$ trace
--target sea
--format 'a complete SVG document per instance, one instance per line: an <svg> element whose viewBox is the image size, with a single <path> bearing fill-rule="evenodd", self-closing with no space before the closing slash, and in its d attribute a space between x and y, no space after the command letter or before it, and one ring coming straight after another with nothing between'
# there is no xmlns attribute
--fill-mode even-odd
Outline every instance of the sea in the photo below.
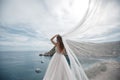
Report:
<svg viewBox="0 0 120 80"><path fill-rule="evenodd" d="M39 54L46 52L44 51L2 51L4 52L0 52L0 80L42 80L44 76L50 60L51 60L51 57L45 56L39 56ZM86 68L92 64L93 64L97 61L93 60L88 62L82 63L84 69L85 68ZM36 69L40 69L40 72L38 73L37 74Z"/></svg>

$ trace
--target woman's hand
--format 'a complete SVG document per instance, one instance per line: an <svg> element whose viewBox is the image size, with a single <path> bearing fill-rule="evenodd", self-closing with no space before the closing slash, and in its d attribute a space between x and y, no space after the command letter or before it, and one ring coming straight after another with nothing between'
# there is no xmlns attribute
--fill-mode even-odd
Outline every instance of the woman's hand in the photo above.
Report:
<svg viewBox="0 0 120 80"><path fill-rule="evenodd" d="M57 37L59 34L54 35Z"/></svg>

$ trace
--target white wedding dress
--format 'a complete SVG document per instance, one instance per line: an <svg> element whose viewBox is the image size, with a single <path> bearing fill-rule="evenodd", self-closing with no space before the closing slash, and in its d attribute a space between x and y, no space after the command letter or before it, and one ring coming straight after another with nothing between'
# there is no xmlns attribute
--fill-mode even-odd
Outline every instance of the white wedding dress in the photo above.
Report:
<svg viewBox="0 0 120 80"><path fill-rule="evenodd" d="M43 79L44 80L75 80L74 77L73 73L72 75L72 70L70 68L69 64L68 64L66 59L64 55L61 53L59 53L59 52L56 47L56 52L53 56L50 62L45 75Z"/></svg>

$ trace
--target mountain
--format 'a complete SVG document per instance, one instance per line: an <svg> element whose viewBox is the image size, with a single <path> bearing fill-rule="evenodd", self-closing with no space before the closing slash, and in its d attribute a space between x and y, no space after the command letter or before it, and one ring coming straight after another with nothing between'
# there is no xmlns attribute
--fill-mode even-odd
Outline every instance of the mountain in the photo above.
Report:
<svg viewBox="0 0 120 80"><path fill-rule="evenodd" d="M113 57L120 56L120 41L112 42L97 43L85 42L79 42L81 43L72 41L67 41L70 47L76 55L80 56L84 56L99 57L111 57L112 56Z"/></svg>
<svg viewBox="0 0 120 80"><path fill-rule="evenodd" d="M81 56L81 57L85 56L89 57L87 56L96 57L115 57L120 56L120 41L112 42L97 43L85 42L77 42L68 40L67 42L70 47L77 56ZM44 54L43 55L45 56L49 56L50 54L50 56L54 54L55 52L55 47L53 47L53 48ZM42 55L41 53L40 56L42 56Z"/></svg>

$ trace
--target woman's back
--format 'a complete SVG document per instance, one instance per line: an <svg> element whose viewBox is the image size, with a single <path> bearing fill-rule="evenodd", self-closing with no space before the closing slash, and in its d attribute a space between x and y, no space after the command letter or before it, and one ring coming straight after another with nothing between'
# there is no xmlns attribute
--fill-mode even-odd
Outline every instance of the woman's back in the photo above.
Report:
<svg viewBox="0 0 120 80"><path fill-rule="evenodd" d="M55 48L55 50L56 52L62 54L64 54L65 51L63 50L65 49L61 50L60 49L57 45Z"/></svg>

